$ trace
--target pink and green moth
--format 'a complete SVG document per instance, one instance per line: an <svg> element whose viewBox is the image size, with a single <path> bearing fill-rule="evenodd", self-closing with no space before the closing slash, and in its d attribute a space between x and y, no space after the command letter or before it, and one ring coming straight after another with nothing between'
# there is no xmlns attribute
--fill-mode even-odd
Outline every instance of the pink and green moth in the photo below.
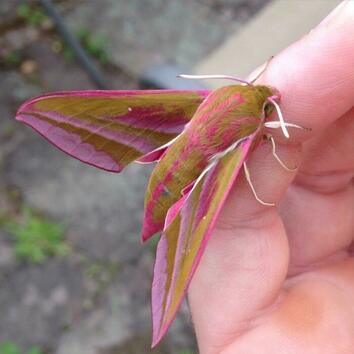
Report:
<svg viewBox="0 0 354 354"><path fill-rule="evenodd" d="M142 239L147 240L156 233L162 232L157 248L152 287L152 323L153 331L152 346L156 345L167 331L186 293L190 282L206 246L217 218L227 196L243 168L256 198L263 203L257 196L251 183L245 161L266 135L273 143L273 155L286 168L275 153L274 140L264 131L268 128L281 128L285 136L289 137L287 127L299 127L293 124L285 123L278 106L280 95L276 89L227 76L212 75L208 78L228 78L240 81L242 84L221 87L214 91L168 90L112 91L82 91L51 93L27 101L18 110L16 119L27 124L64 152L86 163L108 171L119 172L131 162L149 163L157 162L146 191ZM280 121L266 121L276 107Z"/></svg>

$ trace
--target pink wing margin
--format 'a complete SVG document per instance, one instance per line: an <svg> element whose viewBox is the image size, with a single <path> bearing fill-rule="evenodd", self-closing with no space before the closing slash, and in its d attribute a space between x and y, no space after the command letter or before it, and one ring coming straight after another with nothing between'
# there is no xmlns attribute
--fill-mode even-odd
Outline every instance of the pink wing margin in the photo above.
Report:
<svg viewBox="0 0 354 354"><path fill-rule="evenodd" d="M173 222L169 221L167 229L164 231L158 244L154 272L152 288L152 314L153 330L152 347L156 346L168 329L173 320L180 305L186 294L189 284L198 265L212 232L219 213L247 157L256 134L254 133L243 141L234 149L218 160L193 189L183 203L181 208L179 204L174 207L180 211L172 210Z"/></svg>
<svg viewBox="0 0 354 354"><path fill-rule="evenodd" d="M16 115L16 119L30 126L50 142L66 153L86 163L108 171L119 172L129 163L136 160L166 144L183 131L184 127L192 117L197 108L210 92L206 90L195 91L187 90L153 90L119 91L94 91L77 91L52 93L29 100L20 107Z"/></svg>

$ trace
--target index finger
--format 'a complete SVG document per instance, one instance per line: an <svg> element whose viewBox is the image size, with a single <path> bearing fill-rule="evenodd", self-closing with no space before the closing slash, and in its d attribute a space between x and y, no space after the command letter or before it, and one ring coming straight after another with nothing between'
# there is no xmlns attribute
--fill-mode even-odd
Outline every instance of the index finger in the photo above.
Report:
<svg viewBox="0 0 354 354"><path fill-rule="evenodd" d="M261 81L275 87L280 91L282 96L281 103L283 114L289 122L295 123L313 128L313 133L324 128L353 107L354 99L354 52L353 47L354 25L353 21L354 15L354 1L347 0L342 2L326 19L308 34L277 55L270 63Z"/></svg>

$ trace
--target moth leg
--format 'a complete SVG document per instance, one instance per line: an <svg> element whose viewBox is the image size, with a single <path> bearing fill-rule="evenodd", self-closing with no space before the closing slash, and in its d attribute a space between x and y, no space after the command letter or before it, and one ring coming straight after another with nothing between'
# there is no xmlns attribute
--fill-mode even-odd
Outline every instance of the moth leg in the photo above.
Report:
<svg viewBox="0 0 354 354"><path fill-rule="evenodd" d="M290 138L289 133L286 127L286 123L285 123L283 115L279 105L277 101L279 100L279 96L278 95L274 95L267 98L266 102L267 102L271 103L274 107L277 113L279 120L280 126L285 137L289 139Z"/></svg>
<svg viewBox="0 0 354 354"><path fill-rule="evenodd" d="M276 152L276 148L274 139L272 135L268 134L266 134L265 137L265 139L271 142L272 146L272 154L274 157L284 169L290 172L297 170L297 167L293 168L290 168L287 166L285 164L279 157Z"/></svg>
<svg viewBox="0 0 354 354"><path fill-rule="evenodd" d="M246 164L246 162L244 162L243 165L245 173L245 176L248 183L249 184L255 198L259 203L265 206L276 206L274 205L276 204L272 203L265 202L259 198L251 181L250 174Z"/></svg>

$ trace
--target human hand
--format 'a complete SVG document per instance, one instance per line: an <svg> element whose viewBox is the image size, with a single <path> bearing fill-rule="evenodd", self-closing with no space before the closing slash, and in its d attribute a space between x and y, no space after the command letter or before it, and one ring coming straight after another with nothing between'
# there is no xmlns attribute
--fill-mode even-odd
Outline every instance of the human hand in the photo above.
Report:
<svg viewBox="0 0 354 354"><path fill-rule="evenodd" d="M227 353L242 354L354 353L354 337L354 149L354 0L344 2L317 28L274 58L260 81L278 89L282 93L281 106L285 121L312 128L311 133L289 128L291 137L287 140L279 134L275 135L278 156L289 166L300 166L294 174L283 169L272 155L270 144L263 144L253 153L248 163L252 180L258 195L262 200L276 203L278 207L264 207L255 200L245 180L241 178L229 197L190 286L189 299L201 354Z"/></svg>

